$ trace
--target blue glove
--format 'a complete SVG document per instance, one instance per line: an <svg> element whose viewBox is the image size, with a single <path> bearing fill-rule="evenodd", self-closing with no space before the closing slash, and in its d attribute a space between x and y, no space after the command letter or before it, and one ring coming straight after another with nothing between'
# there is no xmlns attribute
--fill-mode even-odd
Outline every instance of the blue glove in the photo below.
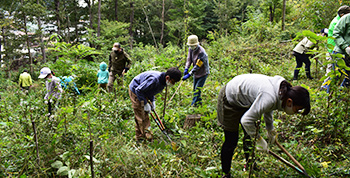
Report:
<svg viewBox="0 0 350 178"><path fill-rule="evenodd" d="M184 77L187 73L188 75L188 69L185 69L184 72Z"/></svg>
<svg viewBox="0 0 350 178"><path fill-rule="evenodd" d="M191 75L189 74L187 74L181 79L184 80L188 79Z"/></svg>

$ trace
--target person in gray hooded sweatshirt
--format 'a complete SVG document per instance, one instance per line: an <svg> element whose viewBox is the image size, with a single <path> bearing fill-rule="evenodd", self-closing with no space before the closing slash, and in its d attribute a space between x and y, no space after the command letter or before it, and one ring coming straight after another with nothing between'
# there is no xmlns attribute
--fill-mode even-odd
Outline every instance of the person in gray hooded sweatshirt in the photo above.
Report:
<svg viewBox="0 0 350 178"><path fill-rule="evenodd" d="M267 143L260 135L256 135L256 128L255 123L263 114L268 134L269 143L274 143L276 136L276 132L273 123L273 110L285 111L288 115L299 113L301 109L305 111L301 114L305 115L310 112L310 99L308 90L300 86L293 86L280 76L276 76L272 77L259 74L243 74L235 77L224 86L220 91L218 99L217 114L219 125L223 127L224 131L225 140L221 150L221 161L223 172L226 174L222 177L230 177L230 171L233 154L239 138L239 124L241 124L244 133L243 144L243 148L245 152L245 157L248 163L251 144L250 140L256 137L256 145L258 150L268 152L268 147Z"/></svg>

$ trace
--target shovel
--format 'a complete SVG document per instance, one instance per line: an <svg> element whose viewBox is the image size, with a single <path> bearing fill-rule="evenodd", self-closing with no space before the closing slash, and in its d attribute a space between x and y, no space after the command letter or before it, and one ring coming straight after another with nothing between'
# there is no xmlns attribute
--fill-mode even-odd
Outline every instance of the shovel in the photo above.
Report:
<svg viewBox="0 0 350 178"><path fill-rule="evenodd" d="M307 177L312 177L310 176L309 176L304 168L290 153L279 143L277 139L277 134L276 136L276 141L275 141L277 146L294 162L297 166L294 165L289 162L283 158L279 156L275 153L270 150L269 149L269 154L273 155L273 156L281 161L287 165L295 170L302 175L306 176Z"/></svg>
<svg viewBox="0 0 350 178"><path fill-rule="evenodd" d="M161 131L163 132L171 143L173 150L176 150L177 148L176 143L172 141L170 137L167 133L163 124L161 121L161 118L160 120L159 116L155 110L153 108L152 112L153 110L154 114L151 112L150 113L152 117ZM152 104L152 103L149 99L148 102L151 106Z"/></svg>

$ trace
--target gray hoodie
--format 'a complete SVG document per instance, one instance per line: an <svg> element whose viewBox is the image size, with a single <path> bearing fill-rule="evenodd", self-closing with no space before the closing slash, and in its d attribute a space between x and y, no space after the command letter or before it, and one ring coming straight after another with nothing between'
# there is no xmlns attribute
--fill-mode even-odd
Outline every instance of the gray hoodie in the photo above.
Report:
<svg viewBox="0 0 350 178"><path fill-rule="evenodd" d="M225 93L229 104L237 106L244 108L249 108L242 117L241 120L242 125L250 136L255 136L256 132L255 122L260 119L263 114L264 116L264 120L266 124L266 129L271 130L274 128L273 123L273 110L278 110L283 111L282 102L279 97L279 90L281 82L285 80L283 77L279 76L270 77L265 75L257 74L244 74L235 77L230 81L227 84Z"/></svg>

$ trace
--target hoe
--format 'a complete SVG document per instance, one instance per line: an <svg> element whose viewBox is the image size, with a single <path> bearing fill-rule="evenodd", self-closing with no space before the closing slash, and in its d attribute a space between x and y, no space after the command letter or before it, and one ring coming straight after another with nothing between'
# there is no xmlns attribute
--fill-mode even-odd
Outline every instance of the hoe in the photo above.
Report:
<svg viewBox="0 0 350 178"><path fill-rule="evenodd" d="M284 163L288 166L295 170L302 175L306 176L311 178L311 176L309 176L304 168L290 153L279 143L277 139L277 134L276 136L276 141L275 141L278 147L293 161L297 166L294 165L289 162L283 158L279 156L275 153L270 150L269 149L269 154L273 155L274 157L278 159Z"/></svg>

